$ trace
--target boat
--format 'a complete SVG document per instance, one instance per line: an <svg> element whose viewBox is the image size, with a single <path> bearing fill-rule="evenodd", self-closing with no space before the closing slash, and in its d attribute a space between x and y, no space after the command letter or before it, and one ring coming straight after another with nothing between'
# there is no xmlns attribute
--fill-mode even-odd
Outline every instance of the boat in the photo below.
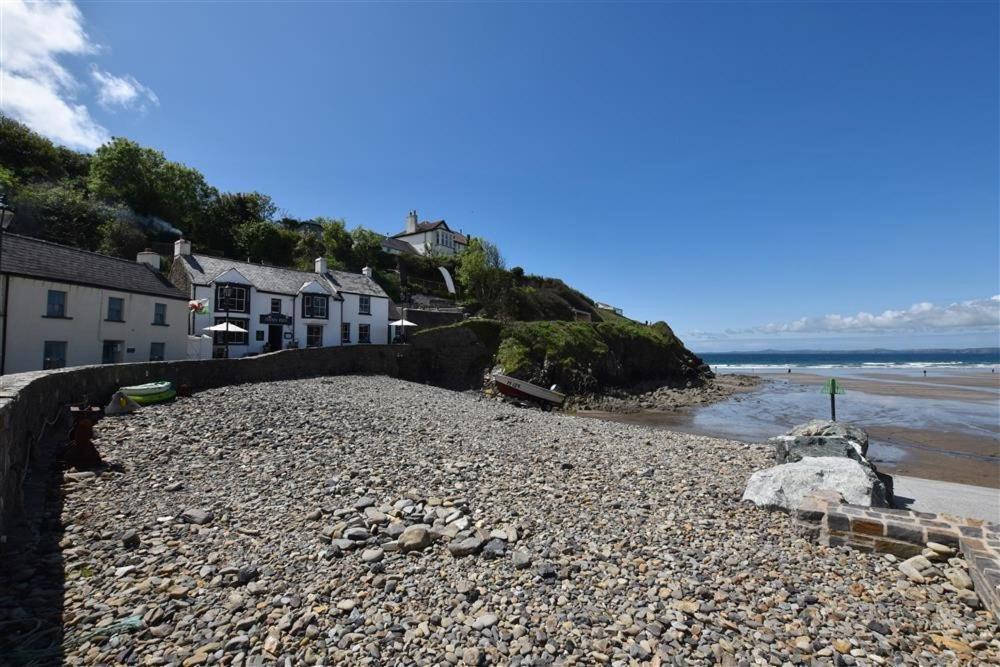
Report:
<svg viewBox="0 0 1000 667"><path fill-rule="evenodd" d="M563 404L566 398L565 394L549 389L509 376L493 373L492 377L499 392L507 396L535 401L540 403L545 407L558 406Z"/></svg>
<svg viewBox="0 0 1000 667"><path fill-rule="evenodd" d="M140 405L149 405L163 402L171 400L176 396L176 391L172 388L168 389L168 390L154 394L136 395L126 395L136 403Z"/></svg>
<svg viewBox="0 0 1000 667"><path fill-rule="evenodd" d="M121 387L119 391L127 396L132 397L157 394L173 389L170 381L157 381L139 385Z"/></svg>

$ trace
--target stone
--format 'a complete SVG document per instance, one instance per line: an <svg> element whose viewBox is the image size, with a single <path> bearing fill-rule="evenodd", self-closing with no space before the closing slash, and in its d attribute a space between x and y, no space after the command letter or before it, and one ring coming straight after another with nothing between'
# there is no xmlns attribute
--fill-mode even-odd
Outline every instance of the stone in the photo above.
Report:
<svg viewBox="0 0 1000 667"><path fill-rule="evenodd" d="M800 506L808 496L822 489L829 489L841 494L847 503L864 506L885 507L887 504L884 487L871 470L849 458L821 457L807 457L797 462L784 464L755 472L748 481L742 499L762 507L790 512Z"/></svg>
<svg viewBox="0 0 1000 667"><path fill-rule="evenodd" d="M449 552L455 557L462 557L477 554L483 547L483 540L475 536L453 541L448 546Z"/></svg>
<svg viewBox="0 0 1000 667"><path fill-rule="evenodd" d="M381 561L384 556L384 551L380 548L371 548L363 551L361 555L361 560L366 563L375 563Z"/></svg>
<svg viewBox="0 0 1000 667"><path fill-rule="evenodd" d="M483 557L489 559L500 558L505 555L506 547L506 541L494 538L486 542L482 550Z"/></svg>
<svg viewBox="0 0 1000 667"><path fill-rule="evenodd" d="M462 655L462 662L468 665L479 665L481 662L481 655L479 649L474 647L464 648Z"/></svg>
<svg viewBox="0 0 1000 667"><path fill-rule="evenodd" d="M921 584L926 582L926 579L916 567L908 561L904 561L898 565L898 570L915 583Z"/></svg>
<svg viewBox="0 0 1000 667"><path fill-rule="evenodd" d="M790 463L799 461L806 457L840 457L853 459L864 465L871 466L861 453L860 447L854 442L842 437L832 436L796 436L785 435L772 438L767 441L775 448L775 459L778 464Z"/></svg>
<svg viewBox="0 0 1000 667"><path fill-rule="evenodd" d="M337 609L344 612L349 612L353 610L356 606L356 602L352 599L341 599L337 604Z"/></svg>
<svg viewBox="0 0 1000 667"><path fill-rule="evenodd" d="M189 508L184 510L181 516L182 521L198 525L204 525L210 523L214 518L214 514L209 510L197 508Z"/></svg>
<svg viewBox="0 0 1000 667"><path fill-rule="evenodd" d="M489 628L496 624L498 620L496 615L489 613L485 613L476 618L472 627L477 630Z"/></svg>
<svg viewBox="0 0 1000 667"><path fill-rule="evenodd" d="M813 420L804 424L796 426L787 432L789 436L815 436L840 437L856 443L862 456L867 456L869 441L868 433L859 427L841 421L823 420Z"/></svg>
<svg viewBox="0 0 1000 667"><path fill-rule="evenodd" d="M945 558L955 555L955 548L935 542L931 541L927 542L926 547L944 558Z"/></svg>
<svg viewBox="0 0 1000 667"><path fill-rule="evenodd" d="M343 537L348 540L355 541L363 541L368 540L371 536L367 529L360 527L347 528L343 533Z"/></svg>
<svg viewBox="0 0 1000 667"><path fill-rule="evenodd" d="M949 568L944 573L945 576L954 587L961 590L973 588L973 582L967 573L961 569L953 568Z"/></svg>
<svg viewBox="0 0 1000 667"><path fill-rule="evenodd" d="M433 543L433 538L428 530L425 526L417 525L407 527L397 539L397 546L400 552L422 551Z"/></svg>
<svg viewBox="0 0 1000 667"><path fill-rule="evenodd" d="M130 529L121 535L121 541L124 547L128 549L134 549L140 547L140 538L137 530L133 529Z"/></svg>
<svg viewBox="0 0 1000 667"><path fill-rule="evenodd" d="M530 567L532 560L531 554L525 550L519 549L513 552L512 559L513 564L516 569L524 569Z"/></svg>
<svg viewBox="0 0 1000 667"><path fill-rule="evenodd" d="M376 503L375 499L368 496L365 496L360 498L354 503L353 508L358 511L362 511L370 507L373 507Z"/></svg>

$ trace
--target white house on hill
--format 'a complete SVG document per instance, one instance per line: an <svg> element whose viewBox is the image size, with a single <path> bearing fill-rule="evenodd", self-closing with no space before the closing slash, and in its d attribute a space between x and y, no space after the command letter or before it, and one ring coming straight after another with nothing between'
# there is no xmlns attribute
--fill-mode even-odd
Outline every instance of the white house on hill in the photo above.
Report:
<svg viewBox="0 0 1000 667"><path fill-rule="evenodd" d="M191 313L187 329L193 334L200 334L208 327L228 321L248 332L213 333L215 356L223 354L227 335L230 357L291 347L384 344L388 342L389 297L372 278L370 268L359 274L327 269L326 259L316 259L314 272L262 265L192 253L190 242L182 239L176 242L170 277L191 299L206 304L202 314Z"/></svg>
<svg viewBox="0 0 1000 667"><path fill-rule="evenodd" d="M405 230L385 239L383 243L383 249L387 252L398 254L408 250L421 255L440 254L451 255L459 252L467 247L468 239L464 234L451 230L444 220L432 222L418 222L417 212L413 210L408 214Z"/></svg>
<svg viewBox="0 0 1000 667"><path fill-rule="evenodd" d="M130 261L14 234L4 233L0 263L0 374L92 364L184 359L187 354L187 297L160 272L159 255L148 251L139 253L137 261Z"/></svg>

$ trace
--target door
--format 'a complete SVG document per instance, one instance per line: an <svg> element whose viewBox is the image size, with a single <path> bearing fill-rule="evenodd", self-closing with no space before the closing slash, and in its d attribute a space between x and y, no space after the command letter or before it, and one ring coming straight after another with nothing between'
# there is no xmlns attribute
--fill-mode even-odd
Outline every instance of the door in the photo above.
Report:
<svg viewBox="0 0 1000 667"><path fill-rule="evenodd" d="M107 364L120 363L123 361L124 341L108 340L104 340L102 350L102 364Z"/></svg>
<svg viewBox="0 0 1000 667"><path fill-rule="evenodd" d="M267 343L270 350L274 351L283 349L283 325L269 325Z"/></svg>

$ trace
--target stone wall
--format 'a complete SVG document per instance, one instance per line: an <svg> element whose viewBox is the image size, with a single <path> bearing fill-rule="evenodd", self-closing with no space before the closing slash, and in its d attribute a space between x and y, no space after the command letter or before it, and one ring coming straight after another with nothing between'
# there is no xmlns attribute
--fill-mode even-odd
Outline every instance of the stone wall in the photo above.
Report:
<svg viewBox="0 0 1000 667"><path fill-rule="evenodd" d="M118 387L140 384L156 380L170 380L175 386L188 385L195 390L235 384L357 373L396 376L420 375L420 369L411 364L409 373L404 375L400 370L410 352L409 346L391 345L370 345L286 350L247 358L192 361L171 361L75 367L2 376L0 388L0 537L7 535L5 527L20 509L23 482L32 459L37 441L48 422L54 426L67 405L83 403L105 405Z"/></svg>
<svg viewBox="0 0 1000 667"><path fill-rule="evenodd" d="M886 554L909 559L925 553L929 542L959 550L965 557L976 594L996 619L1000 619L1000 525L978 519L960 518L947 515L896 509L865 507L842 503L838 494L820 492L809 497L792 515L797 530L814 541L829 546L847 546L859 550Z"/></svg>

